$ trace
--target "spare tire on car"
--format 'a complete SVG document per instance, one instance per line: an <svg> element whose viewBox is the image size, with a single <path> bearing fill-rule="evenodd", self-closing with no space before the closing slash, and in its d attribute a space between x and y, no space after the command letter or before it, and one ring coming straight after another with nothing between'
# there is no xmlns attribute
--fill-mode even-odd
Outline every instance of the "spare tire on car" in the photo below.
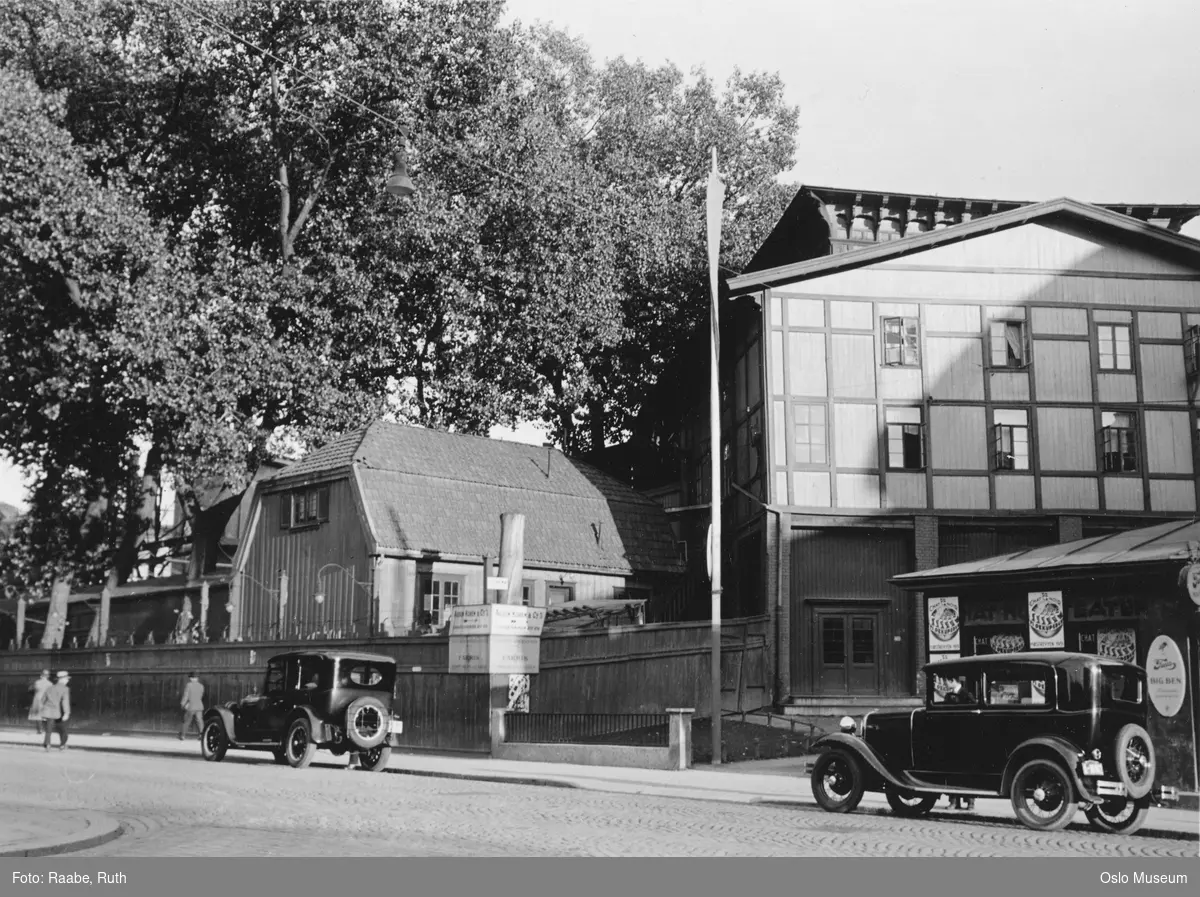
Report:
<svg viewBox="0 0 1200 897"><path fill-rule="evenodd" d="M390 714L384 702L378 697L367 695L355 699L346 709L346 736L354 745L363 750L369 750L378 746L387 739Z"/></svg>
<svg viewBox="0 0 1200 897"><path fill-rule="evenodd" d="M1122 727L1118 733L1114 745L1114 762L1120 781L1125 787L1129 796L1134 799L1139 799L1148 795L1152 789L1155 776L1155 753L1153 744L1147 730L1140 725L1131 722Z"/></svg>

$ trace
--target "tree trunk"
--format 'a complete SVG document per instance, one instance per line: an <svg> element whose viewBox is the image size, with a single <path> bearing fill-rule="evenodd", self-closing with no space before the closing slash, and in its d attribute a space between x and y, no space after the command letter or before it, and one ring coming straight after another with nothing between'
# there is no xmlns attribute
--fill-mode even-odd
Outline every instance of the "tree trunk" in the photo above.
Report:
<svg viewBox="0 0 1200 897"><path fill-rule="evenodd" d="M606 411L602 398L591 396L588 403L588 419L591 443L590 450L598 458L602 456L606 442Z"/></svg>
<svg viewBox="0 0 1200 897"><path fill-rule="evenodd" d="M127 581L137 565L140 549L146 540L147 535L156 525L156 510L162 471L162 448L156 439L148 452L138 494L126 513L126 521L123 531L121 544L115 554L113 566L108 573L106 584L108 588L113 589Z"/></svg>
<svg viewBox="0 0 1200 897"><path fill-rule="evenodd" d="M73 574L67 573L55 579L52 588L45 626L40 644L41 649L48 650L61 648L65 632L70 591Z"/></svg>

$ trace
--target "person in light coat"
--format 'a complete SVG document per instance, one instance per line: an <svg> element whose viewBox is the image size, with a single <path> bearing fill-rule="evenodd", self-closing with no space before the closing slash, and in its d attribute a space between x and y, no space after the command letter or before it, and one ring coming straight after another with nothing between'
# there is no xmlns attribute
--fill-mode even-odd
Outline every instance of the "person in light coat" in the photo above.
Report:
<svg viewBox="0 0 1200 897"><path fill-rule="evenodd" d="M44 726L41 710L45 694L52 684L50 680L51 670L43 669L39 678L30 687L32 698L27 719L35 723L37 734L41 736Z"/></svg>
<svg viewBox="0 0 1200 897"><path fill-rule="evenodd" d="M71 714L69 680L68 671L58 671L56 678L56 682L45 691L41 711L41 716L45 726L43 747L47 752L50 748L52 731L57 728L59 735L59 751L67 750L68 732L68 723Z"/></svg>
<svg viewBox="0 0 1200 897"><path fill-rule="evenodd" d="M183 719L178 738L183 741L190 729L193 720L198 731L203 733L204 692L205 690L203 684L199 682L197 672L191 672L183 693L180 706L183 713Z"/></svg>

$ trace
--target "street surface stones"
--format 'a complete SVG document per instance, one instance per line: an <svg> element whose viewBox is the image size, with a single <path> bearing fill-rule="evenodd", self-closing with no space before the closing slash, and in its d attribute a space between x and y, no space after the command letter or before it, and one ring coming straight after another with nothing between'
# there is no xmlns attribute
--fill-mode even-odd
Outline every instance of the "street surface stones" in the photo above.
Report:
<svg viewBox="0 0 1200 897"><path fill-rule="evenodd" d="M918 821L862 812L838 816L807 807L736 803L409 775L346 771L345 762L323 753L306 771L276 766L267 755L231 752L223 764L204 763L200 758L81 751L63 752L0 745L0 801L12 808L91 810L118 818L125 832L120 838L72 856L1072 856L1196 856L1196 840L1148 835L1121 836L1095 833L1079 822L1064 832L1038 833L1014 823L999 823L942 813Z"/></svg>

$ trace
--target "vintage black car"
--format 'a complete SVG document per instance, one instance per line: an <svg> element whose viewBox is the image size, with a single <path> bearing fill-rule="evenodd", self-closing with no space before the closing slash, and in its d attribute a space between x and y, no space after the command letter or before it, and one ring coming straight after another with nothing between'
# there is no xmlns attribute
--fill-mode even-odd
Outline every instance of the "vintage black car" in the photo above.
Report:
<svg viewBox="0 0 1200 897"><path fill-rule="evenodd" d="M923 709L871 711L857 723L849 717L842 719L842 732L823 736L814 746L820 754L812 769L812 787L819 806L830 812L851 812L867 791L882 791L897 815L918 816L930 812L940 796L1009 797L1019 821L1036 830L1058 830L1070 823L1080 805L1095 829L1132 833L1144 824L1151 802L1172 799L1173 789L1155 789L1155 751L1147 730L1148 710L1145 673L1139 666L1086 654L1042 651L954 659L926 664L927 694Z"/></svg>
<svg viewBox="0 0 1200 897"><path fill-rule="evenodd" d="M310 764L318 747L337 755L356 754L362 768L375 772L387 767L395 736L402 731L402 722L394 718L392 711L397 662L385 655L331 651L282 653L269 659L262 694L256 692L239 701L212 708L205 714L201 740L201 753L207 761L221 761L229 748L271 751L277 763L302 768Z"/></svg>

